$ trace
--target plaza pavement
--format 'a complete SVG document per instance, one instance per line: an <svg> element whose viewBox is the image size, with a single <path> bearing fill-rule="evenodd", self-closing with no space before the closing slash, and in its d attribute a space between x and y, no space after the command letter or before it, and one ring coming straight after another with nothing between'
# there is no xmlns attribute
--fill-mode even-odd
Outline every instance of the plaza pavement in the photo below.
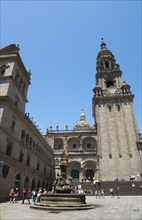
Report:
<svg viewBox="0 0 142 220"><path fill-rule="evenodd" d="M94 205L94 208L89 210L73 211L56 211L58 212L52 211L37 210L29 208L29 205L22 205L20 200L17 204L9 203L10 202L2 203L0 205L0 220L55 220L103 220L101 219L110 220L142 220L142 196L121 196L119 200L117 197L111 198L110 197L110 196L105 197L105 199L96 199L95 196L86 196L86 202L90 204Z"/></svg>

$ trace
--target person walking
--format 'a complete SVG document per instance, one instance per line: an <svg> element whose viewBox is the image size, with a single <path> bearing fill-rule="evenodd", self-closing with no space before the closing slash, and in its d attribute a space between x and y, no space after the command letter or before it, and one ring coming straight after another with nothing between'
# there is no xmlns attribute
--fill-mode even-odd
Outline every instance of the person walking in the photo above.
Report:
<svg viewBox="0 0 142 220"><path fill-rule="evenodd" d="M27 204L32 204L30 202L31 196L32 194L30 189L28 188L26 195L27 202L25 203Z"/></svg>
<svg viewBox="0 0 142 220"><path fill-rule="evenodd" d="M105 190L103 188L99 191L101 191L101 197L104 198L105 198Z"/></svg>
<svg viewBox="0 0 142 220"><path fill-rule="evenodd" d="M13 187L10 191L9 195L10 199L10 203L13 202L14 196L14 191Z"/></svg>

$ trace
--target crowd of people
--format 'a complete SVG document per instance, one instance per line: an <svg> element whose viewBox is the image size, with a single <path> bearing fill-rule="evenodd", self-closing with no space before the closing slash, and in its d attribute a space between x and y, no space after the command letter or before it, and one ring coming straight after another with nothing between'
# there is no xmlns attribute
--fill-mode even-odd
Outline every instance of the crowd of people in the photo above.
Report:
<svg viewBox="0 0 142 220"><path fill-rule="evenodd" d="M84 188L86 189L84 189L83 190L82 185L75 186L74 191L74 193L81 194L88 194L95 195L96 199L99 198L105 198L105 190L102 186L101 188L100 182L99 185L94 184L94 190ZM118 186L117 185L115 190L113 187L110 187L109 190L109 194L111 198L114 198L115 195L117 198L120 198L120 187Z"/></svg>
<svg viewBox="0 0 142 220"><path fill-rule="evenodd" d="M32 190L31 191L29 187L28 189L24 188L22 189L21 193L20 193L18 188L13 189L13 187L10 191L9 195L10 201L10 203L15 203L17 202L19 197L22 198L22 203L20 204L31 204L31 201L34 205L36 201L37 202L40 202L40 196L42 192L44 194L47 193L47 190L45 189L42 190L42 188L40 188L37 190L34 189Z"/></svg>

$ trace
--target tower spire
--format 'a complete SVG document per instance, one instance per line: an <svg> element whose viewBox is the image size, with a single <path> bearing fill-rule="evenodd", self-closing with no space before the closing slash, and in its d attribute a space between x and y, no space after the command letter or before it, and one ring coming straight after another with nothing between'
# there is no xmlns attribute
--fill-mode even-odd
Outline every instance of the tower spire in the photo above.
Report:
<svg viewBox="0 0 142 220"><path fill-rule="evenodd" d="M105 48L106 46L106 42L105 44L104 39L105 38L101 37L101 48Z"/></svg>

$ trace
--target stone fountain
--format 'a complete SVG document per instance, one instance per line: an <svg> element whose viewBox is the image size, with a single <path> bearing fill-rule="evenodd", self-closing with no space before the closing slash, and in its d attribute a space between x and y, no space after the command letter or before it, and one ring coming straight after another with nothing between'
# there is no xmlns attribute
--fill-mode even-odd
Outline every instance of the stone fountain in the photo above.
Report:
<svg viewBox="0 0 142 220"><path fill-rule="evenodd" d="M86 203L86 198L84 194L78 194L72 193L72 188L71 186L72 178L68 176L67 177L68 158L66 153L64 151L61 157L60 166L61 170L61 174L59 177L59 174L53 184L53 187L52 192L49 192L45 194L41 194L40 198L40 202L36 203L35 204L30 206L30 208L48 210L58 210L62 211L71 210L79 210L90 209L93 207L92 206Z"/></svg>

